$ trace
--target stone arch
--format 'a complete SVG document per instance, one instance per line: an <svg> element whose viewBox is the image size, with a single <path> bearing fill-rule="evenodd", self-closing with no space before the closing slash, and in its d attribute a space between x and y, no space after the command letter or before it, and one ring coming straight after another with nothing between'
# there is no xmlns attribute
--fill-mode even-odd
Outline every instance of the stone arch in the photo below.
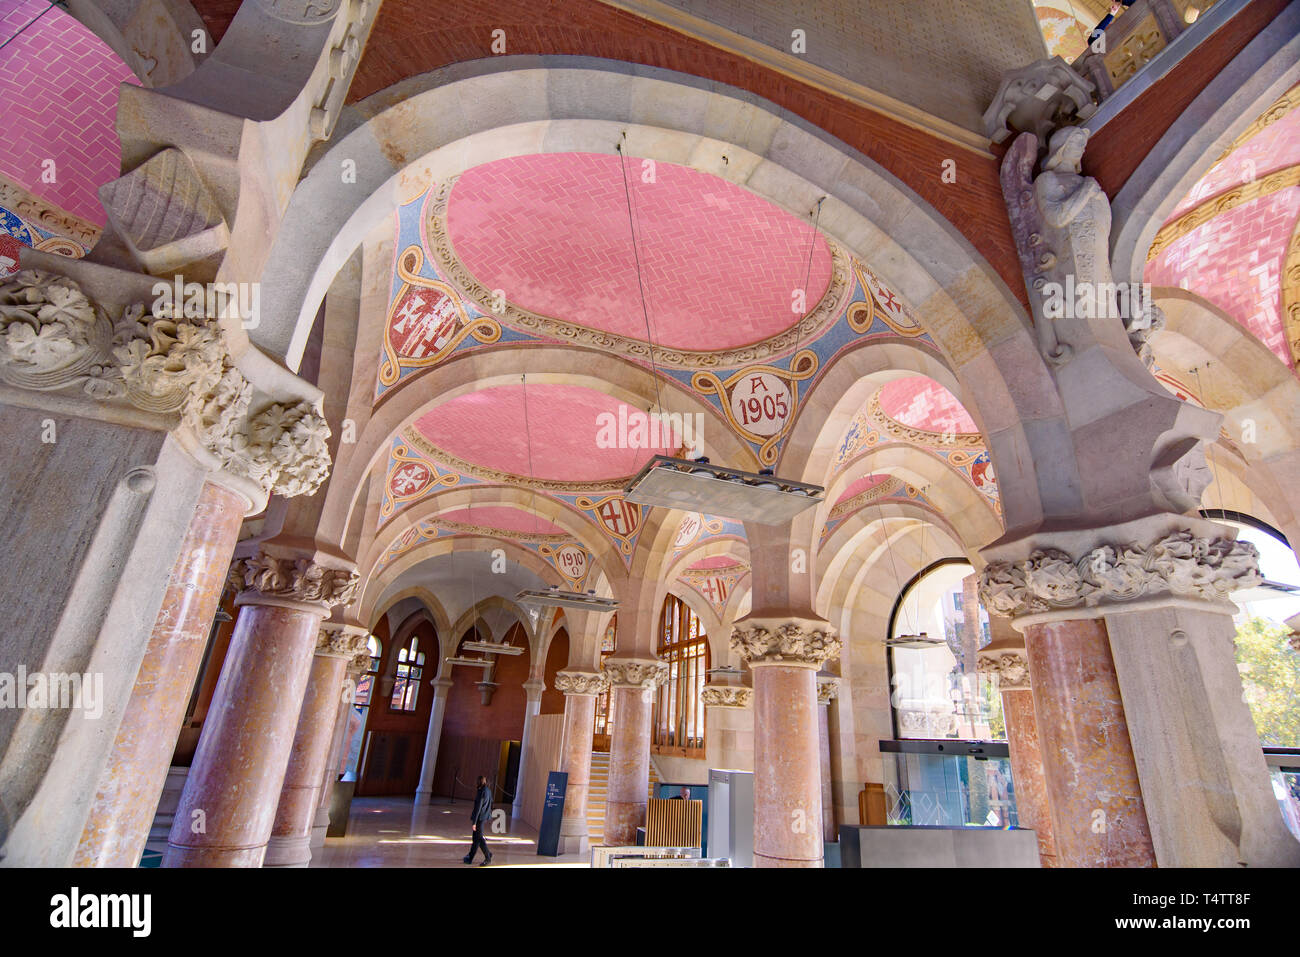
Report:
<svg viewBox="0 0 1300 957"><path fill-rule="evenodd" d="M954 234L942 217L878 165L800 119L747 92L668 71L582 57L529 58L500 57L466 63L404 81L345 111L334 146L322 153L296 190L263 271L278 278L268 287L262 315L273 317L253 331L253 342L296 368L316 309L333 276L372 227L395 208L400 193L493 159L540 152L609 151L625 132L631 153L701 169L742 186L800 216L825 195L820 221L822 230L872 267L915 308L946 357L997 454L1012 456L1027 443L1019 420L1058 415L1042 397L1056 392L1035 345L1023 306L970 244ZM1026 464L1023 477L1004 465L1001 470L1027 523L1041 513L1037 477ZM343 156L357 162L357 183L341 184L337 165Z"/></svg>
<svg viewBox="0 0 1300 957"><path fill-rule="evenodd" d="M386 597L383 604L366 613L363 605L358 604L359 620L375 622L391 608L407 598L414 598L421 603L433 624L441 642L441 637L448 630L450 623L444 607L434 594L424 587L416 585L408 587Z"/></svg>
<svg viewBox="0 0 1300 957"><path fill-rule="evenodd" d="M501 347L460 354L408 380L402 387L385 396L361 431L354 446L340 452L327 492L320 525L325 540L341 542L357 505L367 476L384 467L392 439L402 428L443 403L460 396L495 386L517 384L521 375L527 371L530 382L579 385L601 391L633 406L648 408L656 402L655 381L650 371L631 361L592 349L541 344L524 347ZM686 389L673 386L673 411L700 412L716 424L705 432L704 448L709 452L745 468L758 468L753 452L730 429L712 405Z"/></svg>
<svg viewBox="0 0 1300 957"><path fill-rule="evenodd" d="M1112 200L1111 261L1116 281L1139 281L1144 274L1147 254L1155 235L1180 201L1231 144L1236 137L1285 91L1300 81L1300 8L1291 5L1270 22L1196 97L1149 152Z"/></svg>

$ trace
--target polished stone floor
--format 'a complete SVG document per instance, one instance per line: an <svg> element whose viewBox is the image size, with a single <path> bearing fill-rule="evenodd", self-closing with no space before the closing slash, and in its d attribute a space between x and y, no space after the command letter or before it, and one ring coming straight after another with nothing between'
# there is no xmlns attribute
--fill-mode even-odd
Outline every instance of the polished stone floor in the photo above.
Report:
<svg viewBox="0 0 1300 957"><path fill-rule="evenodd" d="M462 861L469 848L469 801L415 805L412 798L357 798L352 803L347 837L327 839L325 847L313 849L310 867L444 867L470 870ZM537 855L537 831L518 819L510 820L508 808L501 820L506 829L505 833L494 833L489 826L486 840L493 855L491 868L534 866L588 867L588 855L565 855L553 858Z"/></svg>

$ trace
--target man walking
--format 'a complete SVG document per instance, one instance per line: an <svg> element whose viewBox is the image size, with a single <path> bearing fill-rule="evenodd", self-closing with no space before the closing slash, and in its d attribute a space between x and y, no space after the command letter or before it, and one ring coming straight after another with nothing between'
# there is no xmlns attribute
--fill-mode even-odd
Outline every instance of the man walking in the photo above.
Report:
<svg viewBox="0 0 1300 957"><path fill-rule="evenodd" d="M481 848L484 858L479 866L486 866L491 863L492 855L484 839L484 830L492 813L491 792L485 776L480 775L477 779L477 791L471 813L472 833L472 842L470 851L462 861L466 864L472 864L476 851Z"/></svg>

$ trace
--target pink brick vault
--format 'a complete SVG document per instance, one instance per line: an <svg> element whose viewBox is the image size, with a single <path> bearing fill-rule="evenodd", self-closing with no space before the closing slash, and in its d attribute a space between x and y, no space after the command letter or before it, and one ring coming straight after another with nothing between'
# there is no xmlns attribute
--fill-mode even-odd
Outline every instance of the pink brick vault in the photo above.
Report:
<svg viewBox="0 0 1300 957"><path fill-rule="evenodd" d="M1289 188L1258 199L1220 215L1168 246L1147 266L1145 279L1155 285L1180 286L1205 297L1237 320L1286 363L1293 366L1281 319L1281 275L1286 249L1300 213L1300 188Z"/></svg>
<svg viewBox="0 0 1300 957"><path fill-rule="evenodd" d="M69 15L56 6L0 50L0 126L5 146L0 152L0 175L21 185L35 195L87 221L102 226L106 221L96 192L99 186L119 175L120 145L114 126L120 86L124 81L139 85L131 71L110 48ZM11 38L49 6L47 0L0 0L0 38ZM42 161L55 159L55 183L42 183Z"/></svg>
<svg viewBox="0 0 1300 957"><path fill-rule="evenodd" d="M526 309L643 341L646 333L631 239L624 175L618 155L570 153L525 156L489 162L465 173L452 190L447 225L456 254L478 280ZM696 170L661 162L656 165L654 182L642 181L643 160L629 157L626 167L638 221L637 245L655 342L673 348L720 349L758 342L795 324L791 292L807 285L809 308L825 293L830 281L830 254L823 239L812 242L812 226L742 188Z"/></svg>

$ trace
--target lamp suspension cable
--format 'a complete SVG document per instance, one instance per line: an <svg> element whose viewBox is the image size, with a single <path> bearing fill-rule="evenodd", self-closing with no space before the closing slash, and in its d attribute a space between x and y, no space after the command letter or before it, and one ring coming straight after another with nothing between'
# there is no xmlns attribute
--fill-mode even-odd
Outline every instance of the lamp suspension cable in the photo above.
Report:
<svg viewBox="0 0 1300 957"><path fill-rule="evenodd" d="M637 232L635 224L637 218L634 214L634 203L627 175L625 155L621 140L615 145L620 157L620 167L625 191L635 268L648 345L648 353L655 389L656 406L661 413L665 411L662 403L657 366L655 360L656 347L652 335L641 265L637 245ZM626 130L622 135L622 139L626 139Z"/></svg>
<svg viewBox="0 0 1300 957"><path fill-rule="evenodd" d="M820 214L823 202L828 198L824 195L817 200L815 210L810 212L812 224L805 279L802 289L804 309L796 324L796 335L788 373L788 379L791 398L789 414L792 418L796 414L797 400L797 388L794 367L798 357L802 328L809 313L809 285L811 278L811 270L819 227ZM774 462L779 461L789 434L788 427L781 438Z"/></svg>

